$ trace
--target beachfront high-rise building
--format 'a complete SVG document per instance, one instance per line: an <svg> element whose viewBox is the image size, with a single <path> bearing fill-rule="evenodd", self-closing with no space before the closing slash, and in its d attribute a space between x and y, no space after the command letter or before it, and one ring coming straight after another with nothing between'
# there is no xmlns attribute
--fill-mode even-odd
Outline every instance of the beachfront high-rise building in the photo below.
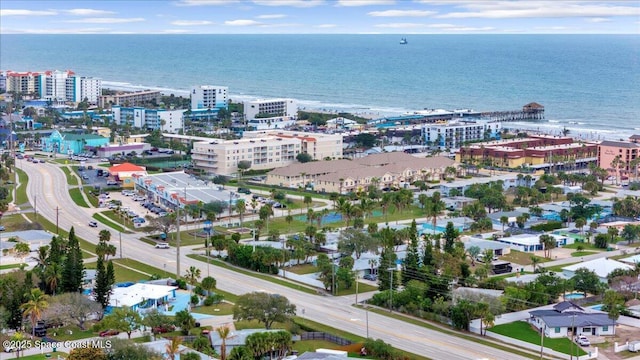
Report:
<svg viewBox="0 0 640 360"><path fill-rule="evenodd" d="M459 148L465 143L472 141L498 139L500 138L501 122L471 121L450 121L450 122L431 124L425 124L422 129L424 140L427 145L444 150L446 149L455 150Z"/></svg>
<svg viewBox="0 0 640 360"><path fill-rule="evenodd" d="M298 107L297 102L292 99L258 99L260 100L246 101L244 103L244 111L245 115L248 120L259 118L280 117L293 117L297 116Z"/></svg>
<svg viewBox="0 0 640 360"><path fill-rule="evenodd" d="M114 105L111 110L113 114L113 121L120 125L128 124L133 127L150 130L159 130L166 132L174 133L183 128L183 115L185 110L150 109L141 107L123 107Z"/></svg>
<svg viewBox="0 0 640 360"><path fill-rule="evenodd" d="M130 107L131 106L143 106L147 103L157 104L160 103L162 95L160 91L146 90L133 92L118 92L117 94L107 95L101 95L99 98L99 103L100 107L105 108L115 105Z"/></svg>
<svg viewBox="0 0 640 360"><path fill-rule="evenodd" d="M191 109L207 109L218 110L223 108L228 109L228 87L221 86L201 85L199 86L192 86L190 94L191 94Z"/></svg>
<svg viewBox="0 0 640 360"><path fill-rule="evenodd" d="M76 76L74 72L69 70L65 71L57 71L31 72L22 72L22 73L10 71L5 72L6 82L6 91L9 92L13 91L22 93L24 95L34 95L41 99L56 101L64 101L77 103L82 101L86 98L90 104L97 104L102 88L102 84L100 79L91 77L82 77Z"/></svg>

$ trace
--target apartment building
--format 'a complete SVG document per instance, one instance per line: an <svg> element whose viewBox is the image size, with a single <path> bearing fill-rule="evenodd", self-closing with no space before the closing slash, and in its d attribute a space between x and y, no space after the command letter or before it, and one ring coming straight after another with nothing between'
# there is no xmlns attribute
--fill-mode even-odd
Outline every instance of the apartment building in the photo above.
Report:
<svg viewBox="0 0 640 360"><path fill-rule="evenodd" d="M629 141L615 141L607 140L603 141L598 145L597 162L599 167L609 170L609 173L615 176L617 172L621 172L619 175L631 173L634 173L634 163L636 167L639 160L635 160L640 156L640 143L637 142L638 135L634 135L630 137ZM619 159L620 164L616 166L615 158Z"/></svg>
<svg viewBox="0 0 640 360"><path fill-rule="evenodd" d="M460 148L465 142L482 140L499 139L501 127L501 122L452 121L443 123L425 124L422 128L423 136L426 144L441 149L439 150L451 149L451 150Z"/></svg>
<svg viewBox="0 0 640 360"><path fill-rule="evenodd" d="M112 106L111 110L112 112L114 121L120 125L127 124L137 128L142 128L150 130L160 129L164 132L169 132L174 133L183 128L183 114L186 110L149 109L141 107L130 107Z"/></svg>
<svg viewBox="0 0 640 360"><path fill-rule="evenodd" d="M222 86L200 85L202 86L193 86L191 89L191 109L217 109L228 108L228 87Z"/></svg>
<svg viewBox="0 0 640 360"><path fill-rule="evenodd" d="M297 155L301 152L301 143L299 139L269 136L258 138L246 138L235 140L222 140L212 139L208 141L197 142L193 144L192 159L195 167L203 170L209 175L231 175L238 172L238 163L242 161L249 161L253 170L263 170L281 167L294 163Z"/></svg>
<svg viewBox="0 0 640 360"><path fill-rule="evenodd" d="M244 112L248 120L259 118L282 117L296 117L298 109L297 102L292 99L259 99L261 100L245 101L244 104Z"/></svg>
<svg viewBox="0 0 640 360"><path fill-rule="evenodd" d="M598 147L597 143L581 142L576 142L570 137L536 135L525 138L494 141L479 143L463 147L456 153L456 161L463 163L476 165L512 168L525 167L537 170L550 170L552 167L557 170L568 170L587 167L589 163L595 163L597 159Z"/></svg>
<svg viewBox="0 0 640 360"><path fill-rule="evenodd" d="M142 105L146 103L160 103L161 99L161 92L157 91L145 90L146 91L130 92L124 92L112 95L103 95L99 96L99 105L104 108L107 108L113 105L132 107Z"/></svg>
<svg viewBox="0 0 640 360"><path fill-rule="evenodd" d="M332 134L292 131L272 129L270 130L247 131L243 133L243 138L256 138L270 136L285 138L290 138L299 140L301 145L301 152L309 154L314 160L331 159L343 158L343 136L339 134Z"/></svg>
<svg viewBox="0 0 640 360"><path fill-rule="evenodd" d="M56 71L30 72L16 72L8 71L4 73L7 91L16 91L25 94L34 94L43 99L54 101L65 101L78 103L82 101L86 98L90 104L97 104L102 88L102 84L101 79L90 77L84 77L76 76L74 72L69 70L63 71L54 70Z"/></svg>

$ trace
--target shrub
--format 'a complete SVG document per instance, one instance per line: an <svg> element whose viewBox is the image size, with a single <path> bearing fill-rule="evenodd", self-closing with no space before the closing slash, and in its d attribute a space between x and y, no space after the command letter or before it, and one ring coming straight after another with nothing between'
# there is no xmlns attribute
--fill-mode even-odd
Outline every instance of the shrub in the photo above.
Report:
<svg viewBox="0 0 640 360"><path fill-rule="evenodd" d="M194 295L191 296L190 301L192 305L196 305L198 304L200 300L199 296L194 294Z"/></svg>
<svg viewBox="0 0 640 360"><path fill-rule="evenodd" d="M187 282L183 279L179 279L175 281L179 289L186 290L187 288Z"/></svg>
<svg viewBox="0 0 640 360"><path fill-rule="evenodd" d="M530 226L531 230L537 231L546 232L559 229L563 227L562 222L558 221L547 221L546 223L538 224Z"/></svg>

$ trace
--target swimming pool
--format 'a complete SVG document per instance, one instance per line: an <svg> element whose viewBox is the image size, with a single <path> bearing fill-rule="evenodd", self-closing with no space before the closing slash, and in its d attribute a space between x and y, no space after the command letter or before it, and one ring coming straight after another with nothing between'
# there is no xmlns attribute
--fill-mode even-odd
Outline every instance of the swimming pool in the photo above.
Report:
<svg viewBox="0 0 640 360"><path fill-rule="evenodd" d="M422 234L426 232L433 232L434 229L432 224L428 223L422 223L421 226L422 230L419 230L420 234ZM439 233L443 233L446 229L446 227L438 226L436 224L435 231L435 232ZM460 232L464 231L463 227L457 227L453 226Z"/></svg>
<svg viewBox="0 0 640 360"><path fill-rule="evenodd" d="M568 293L570 294L565 294L564 297L566 299L570 299L568 300L575 299L581 299L585 297L583 293Z"/></svg>

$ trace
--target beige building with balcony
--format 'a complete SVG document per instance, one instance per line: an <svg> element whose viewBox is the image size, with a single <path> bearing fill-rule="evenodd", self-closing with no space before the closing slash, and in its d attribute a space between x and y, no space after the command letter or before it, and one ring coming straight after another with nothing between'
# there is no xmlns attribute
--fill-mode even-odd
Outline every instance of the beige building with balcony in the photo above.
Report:
<svg viewBox="0 0 640 360"><path fill-rule="evenodd" d="M267 184L294 188L301 187L313 187L315 191L343 193L363 191L371 184L381 189L388 188L400 188L404 184L420 179L431 178L431 179L442 178L445 174L447 167L455 167L456 163L451 159L444 157L417 157L401 152L395 152L371 155L353 160L340 159L340 160L299 163L271 171L267 177Z"/></svg>

